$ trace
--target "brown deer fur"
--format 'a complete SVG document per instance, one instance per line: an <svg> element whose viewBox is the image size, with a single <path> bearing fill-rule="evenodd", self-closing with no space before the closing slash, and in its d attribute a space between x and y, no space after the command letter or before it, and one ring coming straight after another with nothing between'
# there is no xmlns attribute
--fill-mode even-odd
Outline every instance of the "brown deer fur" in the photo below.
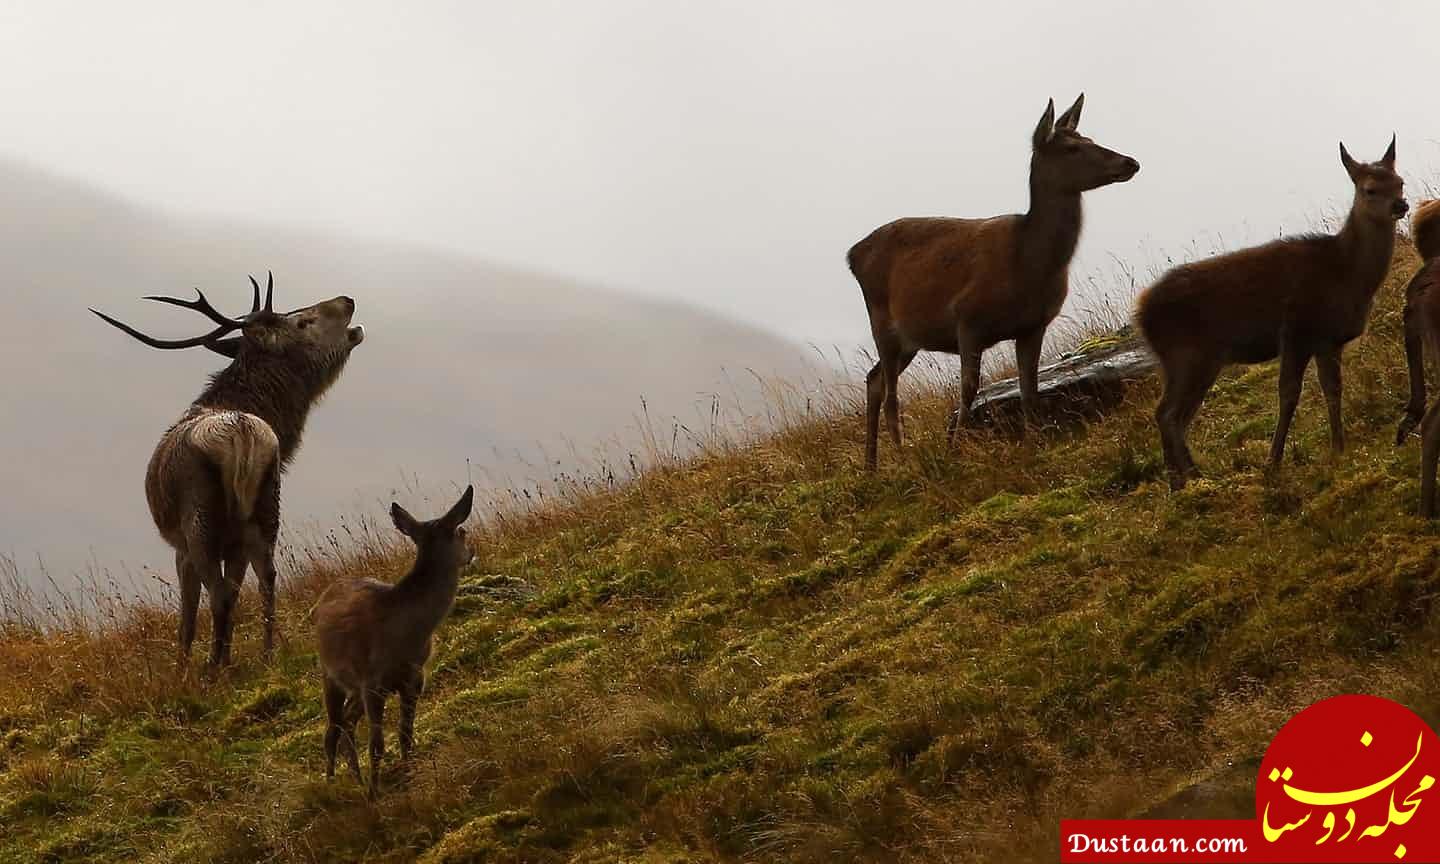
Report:
<svg viewBox="0 0 1440 864"><path fill-rule="evenodd" d="M180 589L179 643L182 661L190 656L202 586L208 592L214 628L210 665L229 663L234 607L247 567L253 567L260 584L266 655L273 649L276 569L273 556L280 523L280 477L297 451L308 412L340 375L352 349L364 339L363 328L350 326L356 303L344 296L285 314L272 311L270 286L262 309L258 284L254 280L252 313L242 319L229 319L214 310L202 295L194 302L162 297L147 298L199 311L221 326L205 336L171 341L154 339L96 311L101 318L152 347L171 349L202 346L232 359L160 440L149 462L145 484L147 500L156 528L174 550ZM221 338L238 329L240 335Z"/></svg>
<svg viewBox="0 0 1440 864"><path fill-rule="evenodd" d="M424 683L423 666L430 654L432 634L451 609L457 590L460 569L472 559L463 524L471 515L473 487L442 518L420 523L397 503L392 505L391 516L397 528L417 545L417 558L410 572L394 585L368 579L337 583L323 594L314 614L328 723L325 738L327 777L333 778L338 746L343 743L353 775L360 780L358 753L355 747L355 728L362 708L368 719L370 759L369 796L378 794L378 774L383 752L383 711L386 698L393 692L400 695L399 740L403 759L408 760L412 751L414 713Z"/></svg>
<svg viewBox="0 0 1440 864"><path fill-rule="evenodd" d="M1407 211L1401 178L1394 172L1395 140L1379 163L1357 164L1341 144L1341 160L1354 186L1353 205L1338 234L1291 237L1174 268L1140 295L1136 321L1162 366L1164 389L1156 414L1172 488L1180 488L1197 469L1186 443L1186 433L1203 399L1224 366L1235 363L1254 364L1280 357L1279 414L1270 452L1271 465L1279 465L1307 365L1314 357L1328 408L1332 449L1343 450L1340 355L1344 345L1362 333L1375 295L1389 267L1395 240L1395 223Z"/></svg>
<svg viewBox="0 0 1440 864"><path fill-rule="evenodd" d="M1033 134L1030 176L1030 207L1027 213L982 219L904 218L880 227L850 249L847 262L864 295L879 360L867 375L866 465L875 468L880 410L883 402L890 436L898 448L902 439L897 388L898 378L920 349L961 355L962 393L948 433L968 421L970 407L978 390L981 352L998 342L1014 339L1025 412L1035 415L1039 355L1046 326L1057 316L1068 291L1068 269L1081 229L1081 194L1085 191L1129 179L1140 169L1136 160L1102 147L1077 131L1084 95L1056 120L1051 101Z"/></svg>
<svg viewBox="0 0 1440 864"><path fill-rule="evenodd" d="M1407 285L1404 312L1405 347L1410 381L1410 399L1397 432L1396 444L1401 444L1417 425L1421 426L1422 449L1421 486L1421 513L1432 518L1436 515L1436 478L1437 462L1440 458L1440 401L1426 410L1426 390L1423 346L1428 343L1432 356L1440 357L1440 200L1431 200L1418 205L1412 220L1412 237L1423 264Z"/></svg>

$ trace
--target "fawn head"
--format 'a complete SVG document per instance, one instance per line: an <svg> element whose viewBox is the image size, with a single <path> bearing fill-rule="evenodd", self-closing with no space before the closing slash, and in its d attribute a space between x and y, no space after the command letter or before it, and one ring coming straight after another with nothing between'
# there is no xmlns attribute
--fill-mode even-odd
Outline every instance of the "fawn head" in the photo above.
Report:
<svg viewBox="0 0 1440 864"><path fill-rule="evenodd" d="M473 559L473 554L466 542L466 531L463 526L471 514L473 502L473 486L469 486L452 508L441 517L428 521L417 520L397 502L392 504L391 515L396 528L414 542L419 550L434 566L446 569L463 567Z"/></svg>
<svg viewBox="0 0 1440 864"><path fill-rule="evenodd" d="M1392 223L1404 217L1410 208L1403 197L1403 181L1395 171L1396 142L1394 135L1386 152L1378 162L1360 163L1352 158L1342 142L1340 146L1341 160L1355 187L1354 210L1376 221L1388 221Z"/></svg>
<svg viewBox="0 0 1440 864"><path fill-rule="evenodd" d="M1105 148L1079 132L1078 125L1084 102L1083 92L1071 107L1056 119L1053 100L1049 102L1033 134L1031 172L1032 186L1067 193L1077 193L1128 180L1141 168L1135 159Z"/></svg>

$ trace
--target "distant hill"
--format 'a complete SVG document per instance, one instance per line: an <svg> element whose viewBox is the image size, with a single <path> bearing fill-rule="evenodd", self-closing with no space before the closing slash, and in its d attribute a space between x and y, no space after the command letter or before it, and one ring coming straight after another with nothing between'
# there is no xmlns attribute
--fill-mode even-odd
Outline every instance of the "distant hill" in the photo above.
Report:
<svg viewBox="0 0 1440 864"><path fill-rule="evenodd" d="M707 414L712 392L732 409L755 410L763 397L748 370L790 379L810 373L805 351L763 331L684 306L509 270L452 255L268 226L173 217L129 203L86 185L0 161L0 246L6 303L0 315L0 439L6 494L0 497L0 551L33 572L40 557L62 577L93 557L105 568L169 567L170 554L150 525L141 489L145 462L158 435L199 391L221 360L200 348L177 353L150 350L104 326L85 310L95 305L156 334L191 335L204 325L198 316L140 301L141 294L187 294L198 285L220 308L237 313L248 307L247 273L275 272L277 308L293 308L340 293L355 296L368 338L327 400L312 416L304 447L286 482L287 524L329 524L338 513L380 513L380 498L449 489L466 479L468 458L479 480L523 483L569 469L604 445L623 456L635 444L642 397L651 420L668 434L673 416L690 423Z"/></svg>

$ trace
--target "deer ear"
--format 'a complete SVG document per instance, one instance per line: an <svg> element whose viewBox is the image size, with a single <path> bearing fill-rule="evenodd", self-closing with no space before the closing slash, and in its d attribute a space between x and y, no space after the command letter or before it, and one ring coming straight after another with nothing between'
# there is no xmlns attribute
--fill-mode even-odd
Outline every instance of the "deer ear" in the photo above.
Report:
<svg viewBox="0 0 1440 864"><path fill-rule="evenodd" d="M396 501L391 508L391 517L396 528L403 534L413 539L419 539L420 527L419 522Z"/></svg>
<svg viewBox="0 0 1440 864"><path fill-rule="evenodd" d="M1066 110L1055 122L1056 128L1061 128L1071 130L1076 130L1077 128L1084 102L1084 94L1082 92L1071 107Z"/></svg>
<svg viewBox="0 0 1440 864"><path fill-rule="evenodd" d="M1342 141L1339 146L1342 164L1353 181L1358 183L1360 172L1360 166L1349 154Z"/></svg>
<svg viewBox="0 0 1440 864"><path fill-rule="evenodd" d="M1387 150L1381 160L1381 164L1389 170L1393 171L1396 158L1396 136L1392 132L1392 140Z"/></svg>
<svg viewBox="0 0 1440 864"><path fill-rule="evenodd" d="M445 530L452 532L470 518L472 512L474 485L468 487L457 503L438 521Z"/></svg>
<svg viewBox="0 0 1440 864"><path fill-rule="evenodd" d="M1053 135L1054 127L1054 106L1053 99L1047 101L1047 107L1038 124L1033 134L1032 145L1036 150L1048 142Z"/></svg>

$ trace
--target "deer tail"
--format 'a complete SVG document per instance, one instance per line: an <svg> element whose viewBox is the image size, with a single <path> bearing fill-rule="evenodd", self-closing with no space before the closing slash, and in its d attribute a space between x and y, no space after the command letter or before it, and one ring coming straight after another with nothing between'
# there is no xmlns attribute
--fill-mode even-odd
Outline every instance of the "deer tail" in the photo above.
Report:
<svg viewBox="0 0 1440 864"><path fill-rule="evenodd" d="M190 432L190 439L219 469L235 514L242 520L248 520L253 515L262 486L271 468L278 462L279 446L278 437L268 423L255 415L237 411L215 411L203 415L195 420Z"/></svg>

